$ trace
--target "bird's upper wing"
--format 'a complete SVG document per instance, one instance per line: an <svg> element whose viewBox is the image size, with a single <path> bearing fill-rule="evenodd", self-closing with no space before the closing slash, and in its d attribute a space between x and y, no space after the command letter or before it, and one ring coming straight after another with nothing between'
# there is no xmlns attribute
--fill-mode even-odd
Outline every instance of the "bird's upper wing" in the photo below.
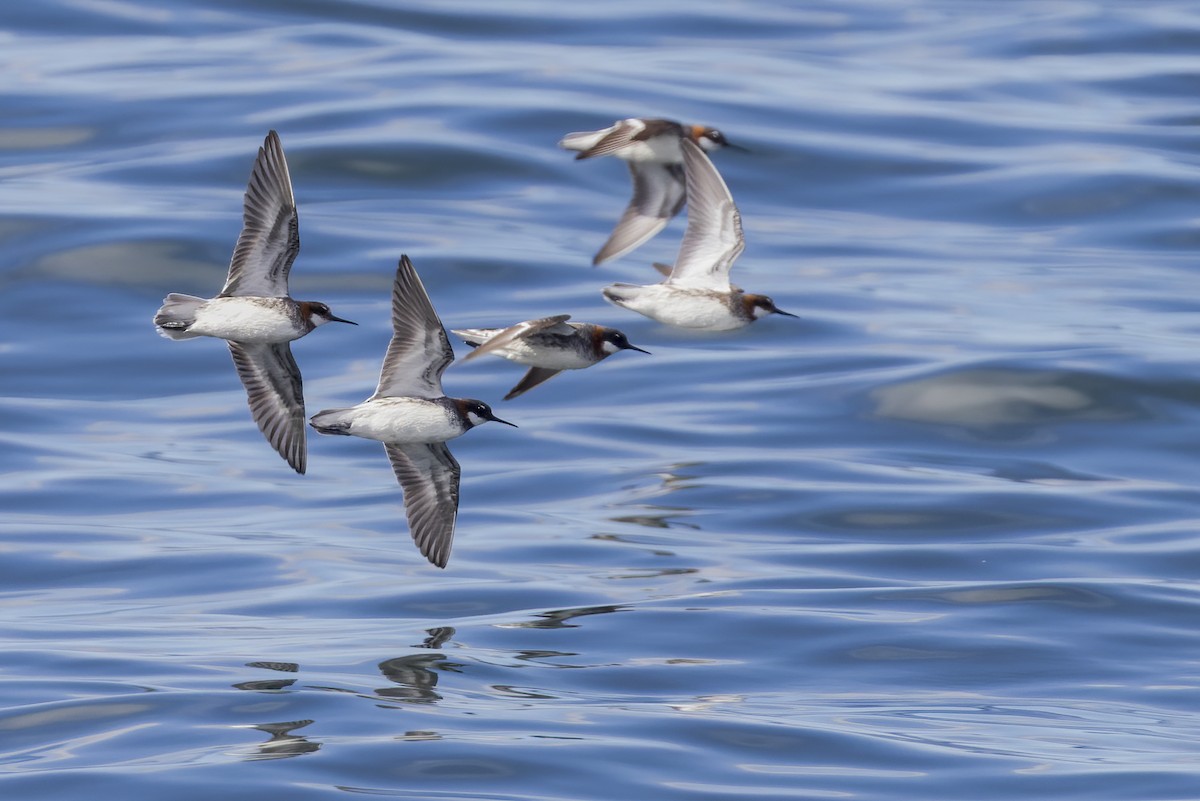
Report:
<svg viewBox="0 0 1200 801"><path fill-rule="evenodd" d="M303 474L306 468L305 416L301 375L288 343L262 344L251 344L229 341L228 345L239 376L245 388L254 420L270 444L297 472Z"/></svg>
<svg viewBox="0 0 1200 801"><path fill-rule="evenodd" d="M444 568L448 561L452 544L459 499L460 467L444 442L435 443L385 444L385 449L403 493L411 535L420 552L434 565Z"/></svg>
<svg viewBox="0 0 1200 801"><path fill-rule="evenodd" d="M288 297L288 274L299 250L298 218L286 160L277 132L271 130L259 152L246 189L244 204L243 227L233 253L226 282L220 296Z"/></svg>
<svg viewBox="0 0 1200 801"><path fill-rule="evenodd" d="M373 397L400 396L411 396L429 399L442 397L441 375L453 359L453 351L441 322L416 271L408 257L404 255L400 260L393 286L392 301L393 334L382 365L379 384Z"/></svg>
<svg viewBox="0 0 1200 801"><path fill-rule="evenodd" d="M565 321L570 319L570 315L558 315L549 317L521 322L499 331L460 360L465 363L485 353L494 352L503 348L520 338L531 333L551 330L557 327L564 329L562 333L568 334L572 333L572 329L565 325Z"/></svg>
<svg viewBox="0 0 1200 801"><path fill-rule="evenodd" d="M700 148L689 140L682 140L681 145L683 151L688 203L687 228L668 283L695 288L730 291L729 275L731 267L745 247L740 214L725 183L709 159Z"/></svg>
<svg viewBox="0 0 1200 801"><path fill-rule="evenodd" d="M575 158L578 160L607 155L628 145L645 127L640 120L631 119L621 121L606 129L598 139L589 147L580 151ZM586 138L586 134L574 134L564 138L564 142L570 141L573 137L577 139Z"/></svg>
<svg viewBox="0 0 1200 801"><path fill-rule="evenodd" d="M682 165L651 162L628 162L634 189L632 199L609 238L594 257L593 264L597 265L630 252L659 233L682 208L686 200L684 171Z"/></svg>
<svg viewBox="0 0 1200 801"><path fill-rule="evenodd" d="M669 278L673 271L673 266L658 262L654 262L652 265L659 273L665 277ZM743 292L743 289L737 285L730 283L729 287L730 291L737 293Z"/></svg>

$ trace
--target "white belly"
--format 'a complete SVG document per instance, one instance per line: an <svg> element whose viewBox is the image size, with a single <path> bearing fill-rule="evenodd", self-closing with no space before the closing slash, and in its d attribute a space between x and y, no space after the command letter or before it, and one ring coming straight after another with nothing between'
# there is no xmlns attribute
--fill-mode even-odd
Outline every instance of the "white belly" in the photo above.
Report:
<svg viewBox="0 0 1200 801"><path fill-rule="evenodd" d="M292 341L304 335L304 331L297 329L294 320L288 312L291 302L285 299L273 298L222 297L209 300L196 311L194 323L188 328L191 333L250 343L276 343Z"/></svg>
<svg viewBox="0 0 1200 801"><path fill-rule="evenodd" d="M666 283L645 286L617 285L606 288L603 295L611 302L665 324L683 328L717 331L735 330L746 326L751 320L735 315L730 307L734 299L734 294L674 287Z"/></svg>
<svg viewBox="0 0 1200 801"><path fill-rule="evenodd" d="M344 412L350 422L348 434L382 442L399 443L422 443L443 442L461 435L465 430L455 424L444 406L427 400L415 398L379 398L366 401Z"/></svg>
<svg viewBox="0 0 1200 801"><path fill-rule="evenodd" d="M632 143L622 151L620 157L628 161L654 162L664 164L681 164L683 160L682 149L678 138L671 136L661 136L649 141Z"/></svg>
<svg viewBox="0 0 1200 801"><path fill-rule="evenodd" d="M662 164L681 164L683 159L682 149L676 137L659 136L652 140L631 142L612 154L624 160L634 162L650 162Z"/></svg>
<svg viewBox="0 0 1200 801"><path fill-rule="evenodd" d="M573 348L543 348L532 346L524 341L517 341L496 352L507 359L525 365L557 370L580 369L591 365L593 361L587 359L578 351Z"/></svg>

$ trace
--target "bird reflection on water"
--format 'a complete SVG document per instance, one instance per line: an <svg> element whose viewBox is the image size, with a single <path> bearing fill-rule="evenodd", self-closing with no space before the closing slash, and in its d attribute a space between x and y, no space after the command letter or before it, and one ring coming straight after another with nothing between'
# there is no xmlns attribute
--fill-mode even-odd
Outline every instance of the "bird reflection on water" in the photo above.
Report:
<svg viewBox="0 0 1200 801"><path fill-rule="evenodd" d="M568 622L576 618L592 615L605 614L624 611L630 611L631 607L624 605L614 605L587 606L569 609L552 610L536 614L534 620L503 624L504 628L572 628L578 625Z"/></svg>
<svg viewBox="0 0 1200 801"><path fill-rule="evenodd" d="M398 686L379 688L374 694L389 700L407 703L428 704L442 700L442 696L436 691L440 672L462 672L463 664L451 662L444 654L419 653L385 660L379 664L379 668L384 677Z"/></svg>
<svg viewBox="0 0 1200 801"><path fill-rule="evenodd" d="M320 749L321 744L309 740L302 736L292 735L293 731L310 725L315 721L307 719L293 721L259 724L249 727L270 734L270 739L255 746L254 752L243 756L248 761L287 758L312 753Z"/></svg>
<svg viewBox="0 0 1200 801"><path fill-rule="evenodd" d="M461 673L464 664L449 661L442 653L417 653L389 659L379 663L379 669L383 676L398 686L381 688L375 694L396 702L427 704L439 701L443 698L436 691L440 673L445 672ZM425 639L412 647L437 650L452 639L456 630L451 625L427 629Z"/></svg>

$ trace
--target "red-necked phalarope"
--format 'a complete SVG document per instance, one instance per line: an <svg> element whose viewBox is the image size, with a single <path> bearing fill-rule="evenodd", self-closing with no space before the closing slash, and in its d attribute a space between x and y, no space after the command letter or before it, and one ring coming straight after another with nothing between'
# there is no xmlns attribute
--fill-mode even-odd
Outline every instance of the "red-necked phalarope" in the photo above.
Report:
<svg viewBox="0 0 1200 801"><path fill-rule="evenodd" d="M516 426L495 416L487 404L477 400L445 397L440 378L454 356L441 322L409 258L401 256L392 292L392 323L394 332L385 356L377 389L371 397L353 407L320 411L309 422L319 433L357 436L382 442L402 490L412 538L423 555L435 566L445 567L449 559L459 501L460 467L444 443L489 420Z"/></svg>
<svg viewBox="0 0 1200 801"><path fill-rule="evenodd" d="M686 196L680 142L689 139L707 152L726 147L745 150L728 142L723 134L715 128L698 125L684 125L670 120L630 118L600 131L569 133L559 143L560 147L578 152L576 160L612 154L628 163L633 183L633 198L610 237L593 259L593 265L627 254L656 235L683 207Z"/></svg>
<svg viewBox="0 0 1200 801"><path fill-rule="evenodd" d="M589 323L567 323L571 315L557 315L551 317L525 321L504 329L496 328L456 329L452 332L476 349L461 360L465 363L487 352L530 367L524 376L503 399L509 401L565 370L586 368L621 350L632 350L645 353L649 352L630 344L625 334L619 330Z"/></svg>
<svg viewBox="0 0 1200 801"><path fill-rule="evenodd" d="M232 257L225 286L215 298L207 299L176 293L168 294L153 320L161 335L176 340L205 336L226 339L256 423L270 444L301 475L306 468L305 416L301 375L288 344L327 322L353 323L333 315L325 303L294 300L288 295L288 275L299 248L297 213L286 159L277 133L272 129L259 149L244 198L243 226Z"/></svg>
<svg viewBox="0 0 1200 801"><path fill-rule="evenodd" d="M769 297L743 292L729 283L730 268L745 247L740 215L725 183L702 149L688 140L682 144L689 206L687 228L674 266L665 281L652 285L613 284L603 290L603 296L611 302L666 324L686 328L721 331L738 329L769 313L793 317L797 315L780 310Z"/></svg>

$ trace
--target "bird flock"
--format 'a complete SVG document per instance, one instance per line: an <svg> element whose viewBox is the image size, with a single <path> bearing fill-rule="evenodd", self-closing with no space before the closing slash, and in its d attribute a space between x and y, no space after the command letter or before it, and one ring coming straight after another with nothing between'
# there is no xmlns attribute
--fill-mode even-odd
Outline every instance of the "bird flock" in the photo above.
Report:
<svg viewBox="0 0 1200 801"><path fill-rule="evenodd" d="M769 296L747 293L729 282L729 272L745 246L739 212L725 183L706 153L725 147L736 148L716 129L666 120L630 118L598 131L569 133L558 144L582 159L610 155L627 162L633 182L633 197L608 240L594 256L594 266L629 253L659 233L687 204L686 230L674 266L654 265L666 278L651 285L616 283L601 290L607 301L673 327L715 331L737 330L770 313L796 317L778 308ZM277 132L271 130L260 148L246 188L242 227L221 292L209 299L171 292L153 317L157 332L173 341L206 336L226 340L254 419L266 440L301 475L307 468L306 419L301 376L289 343L330 322L357 324L334 315L325 303L291 299L287 279L299 249L298 218L287 162ZM510 425L481 400L446 397L440 379L455 357L448 336L408 255L402 255L392 284L392 333L374 394L353 407L320 411L307 422L321 434L355 436L382 442L402 491L411 535L420 553L439 568L448 564L458 510L461 469L445 443L488 421ZM562 313L501 328L456 329L453 333L474 349L460 361L466 363L488 353L530 368L503 399L513 399L565 370L586 368L621 350L645 352L615 328L573 321Z"/></svg>

